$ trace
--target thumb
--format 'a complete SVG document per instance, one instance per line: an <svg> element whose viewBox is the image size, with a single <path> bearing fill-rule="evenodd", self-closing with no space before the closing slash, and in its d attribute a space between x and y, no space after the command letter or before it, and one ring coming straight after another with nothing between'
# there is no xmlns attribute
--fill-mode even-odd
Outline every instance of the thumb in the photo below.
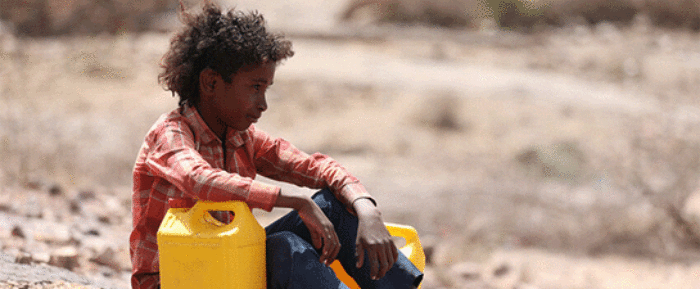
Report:
<svg viewBox="0 0 700 289"><path fill-rule="evenodd" d="M356 251L355 253L357 258L356 265L357 268L361 268L364 262L364 255L365 251L363 247L362 243L357 243L356 246Z"/></svg>

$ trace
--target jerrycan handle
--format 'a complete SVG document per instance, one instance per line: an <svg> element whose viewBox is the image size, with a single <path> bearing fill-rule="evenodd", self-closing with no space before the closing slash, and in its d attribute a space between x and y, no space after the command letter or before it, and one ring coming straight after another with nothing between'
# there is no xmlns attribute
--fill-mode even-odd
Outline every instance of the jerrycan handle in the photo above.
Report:
<svg viewBox="0 0 700 289"><path fill-rule="evenodd" d="M401 237L407 241L405 247L413 243L419 242L418 237L418 233L413 227L409 226L385 222L387 229L392 236Z"/></svg>
<svg viewBox="0 0 700 289"><path fill-rule="evenodd" d="M410 252L410 256L407 256L414 265L422 272L424 271L425 267L425 257L424 253L423 248L418 237L418 233L413 227L409 226L390 223L385 223L386 226L389 232L392 236L401 237L405 239L406 243L403 247L398 249L402 250L405 248L411 248Z"/></svg>
<svg viewBox="0 0 700 289"><path fill-rule="evenodd" d="M233 201L219 202L205 201L199 200L192 208L190 211L191 213L191 220L199 222L206 221L205 214L210 211L232 211L235 215L232 221L229 225L236 225L242 221L246 221L245 218L250 212L248 205L244 202L240 201Z"/></svg>

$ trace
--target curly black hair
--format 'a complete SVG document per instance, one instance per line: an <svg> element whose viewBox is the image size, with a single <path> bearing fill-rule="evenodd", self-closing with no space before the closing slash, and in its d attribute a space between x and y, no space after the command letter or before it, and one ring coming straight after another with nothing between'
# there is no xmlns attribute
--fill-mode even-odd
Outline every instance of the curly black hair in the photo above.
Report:
<svg viewBox="0 0 700 289"><path fill-rule="evenodd" d="M225 81L230 83L232 75L244 66L272 61L276 63L293 56L292 44L281 35L270 33L266 30L264 17L255 11L246 13L232 9L225 13L214 3L205 3L201 13L193 15L185 12L184 6L180 12L184 28L175 34L171 40L169 50L163 57L161 65L163 70L158 77L159 83L167 90L171 91L173 95L177 94L180 98L179 102L180 106L187 104L195 106L199 103L199 76L202 70L209 68L220 74Z"/></svg>

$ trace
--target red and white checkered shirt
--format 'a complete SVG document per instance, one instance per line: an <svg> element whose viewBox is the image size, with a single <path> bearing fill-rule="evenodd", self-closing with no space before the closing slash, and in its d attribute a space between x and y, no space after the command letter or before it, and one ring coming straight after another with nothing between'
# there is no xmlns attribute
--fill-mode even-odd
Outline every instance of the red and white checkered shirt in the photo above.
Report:
<svg viewBox="0 0 700 289"><path fill-rule="evenodd" d="M273 138L252 125L245 131L227 130L225 145L207 126L195 108L184 106L160 117L147 134L135 164L133 175L133 230L130 237L130 250L133 268L132 288L155 288L159 282L159 264L156 234L168 208L168 199L223 201L234 200L244 201L252 208L258 208L268 211L272 209L280 192L279 187L262 183L253 179L258 174L273 179L315 189L330 187L338 199L351 209L353 200L370 197L363 185L342 166L329 157L318 153L309 155L299 150L283 139Z"/></svg>

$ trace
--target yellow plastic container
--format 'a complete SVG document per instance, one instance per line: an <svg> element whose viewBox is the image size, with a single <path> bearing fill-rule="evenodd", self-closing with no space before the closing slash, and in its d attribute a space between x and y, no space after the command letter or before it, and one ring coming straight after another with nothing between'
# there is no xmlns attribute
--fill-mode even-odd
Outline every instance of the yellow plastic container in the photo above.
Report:
<svg viewBox="0 0 700 289"><path fill-rule="evenodd" d="M416 230L410 226L388 223L385 224L390 234L395 237L405 238L406 244L398 249L422 272L424 272L425 266L425 255ZM339 261L335 260L331 265L331 267L341 281L351 289L360 289L360 288L353 278L346 273Z"/></svg>
<svg viewBox="0 0 700 289"><path fill-rule="evenodd" d="M166 289L205 288L253 289L266 287L265 232L253 216L246 203L237 201L227 202L215 202L199 201L191 209L181 208L170 208L160 226L157 237L159 252L161 288ZM230 224L223 224L212 217L207 211L232 211L235 215Z"/></svg>

